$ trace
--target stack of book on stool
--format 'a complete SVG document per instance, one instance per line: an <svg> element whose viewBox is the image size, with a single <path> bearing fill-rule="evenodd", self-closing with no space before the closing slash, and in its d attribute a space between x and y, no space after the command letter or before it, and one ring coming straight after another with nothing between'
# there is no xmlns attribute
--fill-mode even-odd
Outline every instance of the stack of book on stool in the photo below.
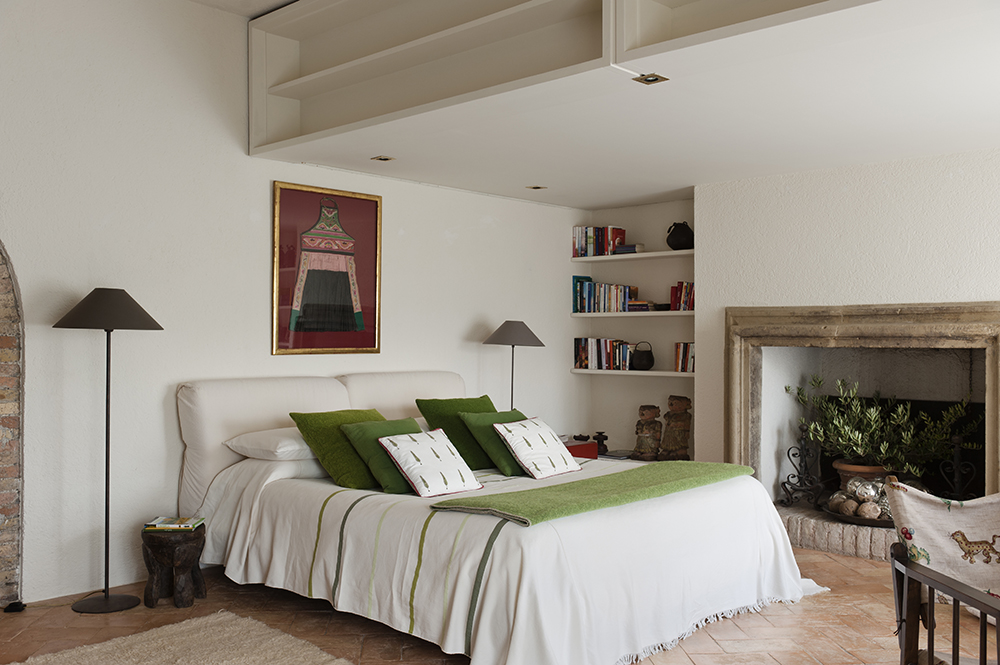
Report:
<svg viewBox="0 0 1000 665"><path fill-rule="evenodd" d="M192 531L204 522L204 518L196 517L158 517L153 520L144 524L143 532L179 532Z"/></svg>

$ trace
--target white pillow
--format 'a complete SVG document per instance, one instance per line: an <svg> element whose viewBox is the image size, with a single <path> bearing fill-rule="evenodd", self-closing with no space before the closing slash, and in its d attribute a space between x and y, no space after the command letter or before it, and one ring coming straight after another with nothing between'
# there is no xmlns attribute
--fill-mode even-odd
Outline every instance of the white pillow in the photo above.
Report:
<svg viewBox="0 0 1000 665"><path fill-rule="evenodd" d="M431 431L412 434L404 434L379 438L379 442L386 451L417 494L422 497L429 497L480 489L483 487L442 429L436 429Z"/></svg>
<svg viewBox="0 0 1000 665"><path fill-rule="evenodd" d="M536 418L508 423L497 423L492 426L504 441L516 460L533 478L539 479L581 470L580 466L573 458L558 436L547 424Z"/></svg>
<svg viewBox="0 0 1000 665"><path fill-rule="evenodd" d="M291 427L252 432L240 435L223 443L235 452L250 458L272 461L315 459L315 455L303 438L297 427Z"/></svg>

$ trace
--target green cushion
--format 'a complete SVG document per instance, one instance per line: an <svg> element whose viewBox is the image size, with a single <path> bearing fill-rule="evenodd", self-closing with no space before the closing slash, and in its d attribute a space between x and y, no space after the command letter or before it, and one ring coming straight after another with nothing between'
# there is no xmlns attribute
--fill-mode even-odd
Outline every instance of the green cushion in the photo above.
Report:
<svg viewBox="0 0 1000 665"><path fill-rule="evenodd" d="M493 462L477 441L458 414L463 413L495 413L496 409L487 394L477 398L427 399L416 399L416 405L432 430L441 427L472 470L494 467Z"/></svg>
<svg viewBox="0 0 1000 665"><path fill-rule="evenodd" d="M492 426L496 423L509 423L527 419L521 412L516 410L492 413L473 413L459 412L460 417L483 449L491 459L496 467L506 476L527 475L524 470L513 456L502 438Z"/></svg>
<svg viewBox="0 0 1000 665"><path fill-rule="evenodd" d="M407 418L399 420L386 420L348 424L344 424L341 428L360 458L365 462L385 493L402 494L414 492L409 482L398 469L395 463L379 442L378 438L406 434L413 434L422 431L414 418Z"/></svg>
<svg viewBox="0 0 1000 665"><path fill-rule="evenodd" d="M289 413L306 442L337 485L354 489L368 489L377 488L379 484L364 461L357 453L345 434L340 430L343 424L386 419L375 409L361 410L350 409L330 412L308 413Z"/></svg>

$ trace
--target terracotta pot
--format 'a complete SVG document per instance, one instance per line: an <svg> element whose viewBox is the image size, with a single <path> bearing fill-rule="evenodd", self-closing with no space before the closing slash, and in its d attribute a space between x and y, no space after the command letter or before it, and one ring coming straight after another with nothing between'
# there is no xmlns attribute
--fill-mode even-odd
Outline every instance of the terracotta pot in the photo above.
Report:
<svg viewBox="0 0 1000 665"><path fill-rule="evenodd" d="M834 460L832 465L838 472L841 478L840 489L846 489L847 484L850 479L858 476L870 480L880 477L884 477L891 472L880 466L858 465L842 459Z"/></svg>

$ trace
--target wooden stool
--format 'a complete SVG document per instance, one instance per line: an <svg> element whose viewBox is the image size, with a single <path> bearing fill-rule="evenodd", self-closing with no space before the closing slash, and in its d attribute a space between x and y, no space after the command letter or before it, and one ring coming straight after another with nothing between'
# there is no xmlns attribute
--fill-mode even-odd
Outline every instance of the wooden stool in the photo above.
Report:
<svg viewBox="0 0 1000 665"><path fill-rule="evenodd" d="M199 561L205 542L205 528L203 523L192 531L185 530L169 531L142 531L142 549L144 561L149 575L144 594L144 605L153 609L161 597L173 596L175 606L180 608L193 606L194 598L203 598L207 596L205 582L199 565Z"/></svg>

